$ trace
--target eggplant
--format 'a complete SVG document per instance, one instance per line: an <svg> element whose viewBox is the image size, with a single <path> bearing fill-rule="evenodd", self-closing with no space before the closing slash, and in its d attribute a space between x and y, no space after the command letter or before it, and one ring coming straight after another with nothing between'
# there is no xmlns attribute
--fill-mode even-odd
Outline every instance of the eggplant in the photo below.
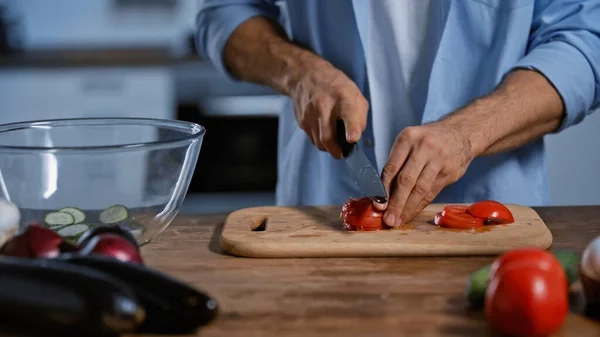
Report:
<svg viewBox="0 0 600 337"><path fill-rule="evenodd" d="M164 274L143 265L127 263L111 258L98 255L91 255L63 254L59 258L70 263L95 269L117 278L126 283L134 285L133 289L146 311L146 319L134 332L139 333L182 334L188 334L214 320L218 314L218 305L214 298Z"/></svg>
<svg viewBox="0 0 600 337"><path fill-rule="evenodd" d="M54 259L32 259L8 257L1 257L0 262L0 326L21 330L35 330L54 333L90 336L104 336L132 332L144 320L145 310L130 287L117 279L100 271L82 266L78 266Z"/></svg>
<svg viewBox="0 0 600 337"><path fill-rule="evenodd" d="M131 243L139 250L139 247L137 241L133 235L125 228L121 226L117 225L111 226L98 226L85 232L85 233L81 235L77 242L77 246L82 247L86 245L91 239L98 235L106 233L111 233L119 235L126 239Z"/></svg>

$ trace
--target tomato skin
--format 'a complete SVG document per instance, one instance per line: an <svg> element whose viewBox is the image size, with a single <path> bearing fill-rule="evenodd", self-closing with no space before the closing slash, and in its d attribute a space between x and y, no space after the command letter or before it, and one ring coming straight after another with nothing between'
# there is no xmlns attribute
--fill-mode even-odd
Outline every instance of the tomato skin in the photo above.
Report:
<svg viewBox="0 0 600 337"><path fill-rule="evenodd" d="M559 330L566 318L569 310L566 278L564 274L538 268L533 265L517 264L506 267L501 276L492 279L486 292L485 312L491 327L495 330L507 335L516 336L540 337L549 335Z"/></svg>
<svg viewBox="0 0 600 337"><path fill-rule="evenodd" d="M348 229L352 228L357 229L367 230L369 229L374 230L385 228L381 217L362 217L350 214L347 214L344 223L346 228Z"/></svg>
<svg viewBox="0 0 600 337"><path fill-rule="evenodd" d="M373 207L373 203L371 199L367 197L362 197L364 198L356 199L352 198L343 205L342 209L342 213L369 217L383 217L383 212L378 210Z"/></svg>
<svg viewBox="0 0 600 337"><path fill-rule="evenodd" d="M467 213L454 213L446 211L446 212L443 211L436 214L434 218L434 224L441 227L457 229L470 229L475 228L482 227L484 223L483 219L474 217Z"/></svg>
<svg viewBox="0 0 600 337"><path fill-rule="evenodd" d="M462 214L467 212L468 207L463 205L448 205L444 207L441 213L442 216L445 216L449 214L449 213L458 214Z"/></svg>
<svg viewBox="0 0 600 337"><path fill-rule="evenodd" d="M475 203L468 207L467 211L472 215L476 217L483 218L492 223L505 224L514 223L514 218L511 212L506 206L499 202L491 200L484 200Z"/></svg>
<svg viewBox="0 0 600 337"><path fill-rule="evenodd" d="M361 231L372 231L386 228L382 220L383 212L378 210L373 207L373 203L370 198L364 196L363 198L357 199L352 198L343 205L340 217L344 224L344 228L348 230Z"/></svg>
<svg viewBox="0 0 600 337"><path fill-rule="evenodd" d="M569 309L567 277L559 261L549 252L534 248L522 248L510 251L496 259L492 265L489 276L489 284L486 291L485 302L485 312L491 327L502 333L515 336L546 336L558 330L565 321Z"/></svg>
<svg viewBox="0 0 600 337"><path fill-rule="evenodd" d="M560 263L551 253L541 249L535 248L525 247L523 248L514 249L505 253L499 257L492 263L489 275L490 280L501 274L506 267L512 265L522 265L524 264L534 266L538 268L550 271L554 273L560 273L560 271L564 271Z"/></svg>

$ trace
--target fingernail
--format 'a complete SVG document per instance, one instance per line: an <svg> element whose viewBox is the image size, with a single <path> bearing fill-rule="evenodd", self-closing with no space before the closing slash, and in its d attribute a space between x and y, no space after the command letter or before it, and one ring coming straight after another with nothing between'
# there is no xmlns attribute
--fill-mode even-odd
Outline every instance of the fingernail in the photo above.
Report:
<svg viewBox="0 0 600 337"><path fill-rule="evenodd" d="M389 214L385 217L384 221L386 224L393 227L395 223L396 218L394 214Z"/></svg>
<svg viewBox="0 0 600 337"><path fill-rule="evenodd" d="M395 223L394 227L398 227L402 226L404 222L402 218L398 218Z"/></svg>
<svg viewBox="0 0 600 337"><path fill-rule="evenodd" d="M356 140L360 137L360 134L356 132L350 132L346 134L347 140L347 141L352 142L354 142Z"/></svg>

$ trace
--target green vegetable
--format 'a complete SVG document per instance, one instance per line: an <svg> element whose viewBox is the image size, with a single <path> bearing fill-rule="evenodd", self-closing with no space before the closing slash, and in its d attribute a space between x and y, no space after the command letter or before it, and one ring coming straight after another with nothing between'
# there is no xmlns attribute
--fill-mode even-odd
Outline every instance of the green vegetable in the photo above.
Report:
<svg viewBox="0 0 600 337"><path fill-rule="evenodd" d="M129 215L128 210L125 206L121 205L114 205L105 210L100 213L99 217L100 221L104 224L114 224L128 219Z"/></svg>
<svg viewBox="0 0 600 337"><path fill-rule="evenodd" d="M470 303L474 306L479 307L483 305L485 298L485 294L488 282L488 278L491 267L491 265L487 265L482 267L473 273L470 277L468 281L467 290L467 298Z"/></svg>
<svg viewBox="0 0 600 337"><path fill-rule="evenodd" d="M61 227L66 225L70 225L75 223L75 219L74 216L68 213L62 212L51 212L46 215L44 219L45 222L48 226L56 228L57 227Z"/></svg>
<svg viewBox="0 0 600 337"><path fill-rule="evenodd" d="M579 257L575 252L567 250L558 250L552 252L553 254L561 264L565 271L569 285L575 283L578 279L579 274L578 270L579 262Z"/></svg>
<svg viewBox="0 0 600 337"><path fill-rule="evenodd" d="M81 222L85 221L86 217L84 212L77 208L71 207L67 207L60 209L58 212L68 213L72 215L74 219L74 224L83 223Z"/></svg>
<svg viewBox="0 0 600 337"><path fill-rule="evenodd" d="M56 232L62 237L69 238L77 238L85 232L90 228L88 225L84 224L76 224L74 225L68 226L60 229Z"/></svg>
<svg viewBox="0 0 600 337"><path fill-rule="evenodd" d="M467 298L472 307L482 307L485 300L485 295L489 278L489 273L491 268L491 264L480 268L473 273L469 278L466 290ZM566 273L569 285L575 283L578 279L578 268L579 260L577 254L568 250L559 250L551 252L561 264Z"/></svg>

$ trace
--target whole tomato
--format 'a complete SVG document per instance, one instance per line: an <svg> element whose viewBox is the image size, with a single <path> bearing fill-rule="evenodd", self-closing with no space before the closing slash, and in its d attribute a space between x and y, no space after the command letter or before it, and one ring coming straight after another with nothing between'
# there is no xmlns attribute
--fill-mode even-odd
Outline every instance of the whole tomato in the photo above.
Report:
<svg viewBox="0 0 600 337"><path fill-rule="evenodd" d="M490 273L490 282L486 291L485 310L488 321L492 328L504 334L515 336L542 337L553 333L560 329L568 314L568 284L566 276L559 262L549 253L541 250L529 249L524 249L507 253L506 256L500 257Z"/></svg>
<svg viewBox="0 0 600 337"><path fill-rule="evenodd" d="M564 270L559 262L552 254L542 249L525 247L523 248L514 249L505 253L499 257L492 263L489 275L490 281L498 274L502 273L503 269L509 266L513 266L516 264L525 264L529 266L533 265L543 269L553 271L551 272L558 273Z"/></svg>

